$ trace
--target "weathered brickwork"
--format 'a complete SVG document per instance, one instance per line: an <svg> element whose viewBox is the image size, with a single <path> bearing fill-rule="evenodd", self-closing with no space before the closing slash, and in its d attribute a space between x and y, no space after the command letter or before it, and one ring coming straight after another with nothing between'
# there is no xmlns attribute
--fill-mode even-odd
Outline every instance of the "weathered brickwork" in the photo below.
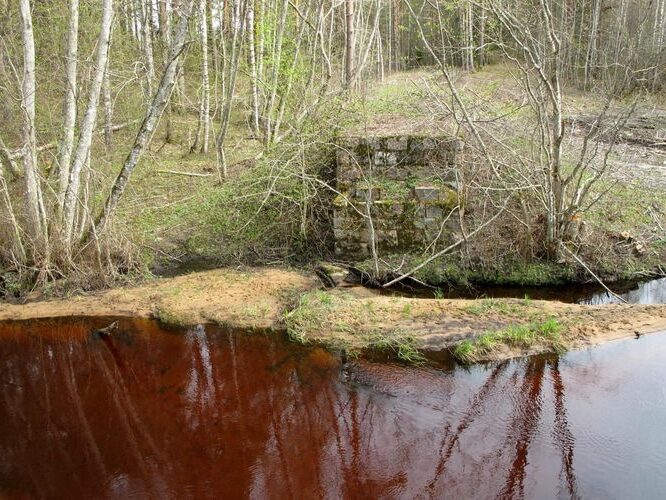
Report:
<svg viewBox="0 0 666 500"><path fill-rule="evenodd" d="M370 254L373 231L379 252L383 254L423 249L434 242L435 247L449 244L459 232L458 217L452 210L459 204L454 166L463 144L456 138L400 135L376 137L344 137L338 142L337 159L337 187L340 193L335 199L334 226L337 255L348 258L364 258Z"/></svg>

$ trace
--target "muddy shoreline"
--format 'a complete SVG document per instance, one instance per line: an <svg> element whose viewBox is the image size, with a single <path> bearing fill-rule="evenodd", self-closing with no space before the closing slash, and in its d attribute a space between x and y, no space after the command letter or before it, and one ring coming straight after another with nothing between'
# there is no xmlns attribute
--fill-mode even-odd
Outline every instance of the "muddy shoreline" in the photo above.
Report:
<svg viewBox="0 0 666 500"><path fill-rule="evenodd" d="M364 288L321 290L321 283L315 275L285 269L264 268L239 271L225 269L201 272L170 278L161 278L137 287L115 289L63 299L30 302L23 305L0 303L0 322L65 317L123 317L154 318L171 325L190 326L202 323L218 324L235 329L288 332L292 340L357 353L376 350L396 350L400 347L397 339L407 336L415 349L431 358L451 351L459 343L476 339L484 332L550 319L562 325L561 346L564 350L576 349L633 336L666 331L666 305L614 305L590 306L548 301L512 299L473 300L463 299L431 299L385 296ZM503 359L552 351L552 346L537 341L528 346L500 345L475 360L479 362ZM290 322L295 311L302 314L297 337Z"/></svg>

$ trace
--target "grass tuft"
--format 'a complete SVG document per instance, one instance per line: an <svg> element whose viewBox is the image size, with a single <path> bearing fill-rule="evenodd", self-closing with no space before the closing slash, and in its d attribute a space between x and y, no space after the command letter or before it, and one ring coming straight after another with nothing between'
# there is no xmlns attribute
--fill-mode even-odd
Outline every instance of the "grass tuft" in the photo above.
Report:
<svg viewBox="0 0 666 500"><path fill-rule="evenodd" d="M564 344L561 337L562 326L554 317L543 322L509 326L504 329L485 332L477 338L470 340L466 340L456 345L453 352L455 358L463 363L468 364L480 361L486 358L496 350L506 346L513 348L528 349L537 345L543 346L554 352L563 352Z"/></svg>

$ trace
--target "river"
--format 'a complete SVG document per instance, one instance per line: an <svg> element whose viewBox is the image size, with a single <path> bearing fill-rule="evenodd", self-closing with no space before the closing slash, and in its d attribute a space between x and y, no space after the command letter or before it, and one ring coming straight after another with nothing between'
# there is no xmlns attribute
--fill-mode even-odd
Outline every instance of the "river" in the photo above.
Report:
<svg viewBox="0 0 666 500"><path fill-rule="evenodd" d="M666 362L666 335L650 335L553 357L540 356L481 366L440 370L358 361L342 366L339 357L317 348L296 347L275 335L250 334L201 325L187 330L171 330L147 320L123 320L109 338L90 333L111 320L68 320L0 324L0 498L574 498L662 498L666 489Z"/></svg>

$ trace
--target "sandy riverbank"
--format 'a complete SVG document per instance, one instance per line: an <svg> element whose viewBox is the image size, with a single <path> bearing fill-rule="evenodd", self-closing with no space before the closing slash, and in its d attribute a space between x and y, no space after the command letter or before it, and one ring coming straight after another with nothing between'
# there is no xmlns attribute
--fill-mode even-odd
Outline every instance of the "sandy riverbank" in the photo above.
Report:
<svg viewBox="0 0 666 500"><path fill-rule="evenodd" d="M244 271L216 270L157 280L132 288L122 288L65 299L38 301L22 304L0 304L0 321L75 316L114 316L156 318L168 323L186 326L201 323L216 323L236 328L286 330L294 340L359 352L367 348L408 349L424 352L452 350L462 342L474 343L490 332L503 332L511 328L550 323L557 325L557 342L537 335L529 342L495 342L476 353L475 361L496 360L554 350L573 349L626 337L666 330L666 305L619 305L587 306L548 301L513 299L458 300L409 298L380 295L363 288L322 291L320 281L313 275L279 268L265 268Z"/></svg>

